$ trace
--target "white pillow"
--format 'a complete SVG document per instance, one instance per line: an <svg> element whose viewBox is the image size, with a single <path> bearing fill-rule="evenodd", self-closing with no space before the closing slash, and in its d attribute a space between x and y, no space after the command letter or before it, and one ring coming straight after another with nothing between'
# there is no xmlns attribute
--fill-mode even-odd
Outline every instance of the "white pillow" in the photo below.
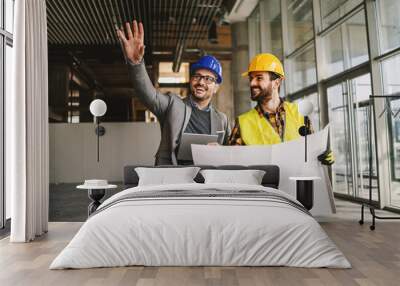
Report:
<svg viewBox="0 0 400 286"><path fill-rule="evenodd" d="M194 179L201 168L197 167L193 167L171 168L154 168L138 167L134 169L138 175L139 179L138 186L158 185L173 184L195 183Z"/></svg>
<svg viewBox="0 0 400 286"><path fill-rule="evenodd" d="M208 170L203 170L200 172L204 178L206 183L233 183L240 184L257 185L261 185L264 176L266 172L261 170L214 170L210 169Z"/></svg>

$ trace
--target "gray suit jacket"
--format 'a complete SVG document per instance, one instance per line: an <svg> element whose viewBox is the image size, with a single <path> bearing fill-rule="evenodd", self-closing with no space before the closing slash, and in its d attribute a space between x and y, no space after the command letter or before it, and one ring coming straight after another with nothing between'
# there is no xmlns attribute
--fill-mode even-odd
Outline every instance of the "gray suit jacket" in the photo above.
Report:
<svg viewBox="0 0 400 286"><path fill-rule="evenodd" d="M182 134L186 127L189 121L192 109L190 102L186 99L182 99L176 95L165 95L156 90L151 82L144 65L143 60L141 64L133 64L129 63L129 72L134 91L134 95L139 98L142 102L159 120L161 128L161 141L157 152L155 156L155 165L177 165L177 156L176 152L179 145ZM224 113L218 111L211 106L211 134L217 134L216 131L225 131L223 144L226 144L230 132L230 128L227 117Z"/></svg>

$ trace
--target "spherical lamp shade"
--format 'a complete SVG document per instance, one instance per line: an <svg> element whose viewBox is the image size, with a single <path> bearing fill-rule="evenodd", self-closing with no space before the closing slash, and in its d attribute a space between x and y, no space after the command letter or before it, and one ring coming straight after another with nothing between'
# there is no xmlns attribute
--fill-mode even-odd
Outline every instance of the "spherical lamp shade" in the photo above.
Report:
<svg viewBox="0 0 400 286"><path fill-rule="evenodd" d="M89 108L92 115L97 117L101 117L102 116L106 113L107 109L107 105L106 104L103 100L99 99L96 99L92 101Z"/></svg>
<svg viewBox="0 0 400 286"><path fill-rule="evenodd" d="M308 100L304 100L299 103L299 112L304 116L308 116L313 113L314 108L313 104L309 101Z"/></svg>

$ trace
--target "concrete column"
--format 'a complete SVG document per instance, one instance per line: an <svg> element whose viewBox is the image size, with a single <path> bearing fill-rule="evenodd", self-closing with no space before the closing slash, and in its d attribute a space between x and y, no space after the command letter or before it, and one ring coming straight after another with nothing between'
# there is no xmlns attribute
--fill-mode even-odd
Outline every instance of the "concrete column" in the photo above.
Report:
<svg viewBox="0 0 400 286"><path fill-rule="evenodd" d="M233 125L234 119L234 97L232 88L231 67L231 62L225 60L221 61L223 76L223 81L219 88L219 90L213 98L212 104L220 111L226 114L231 124Z"/></svg>
<svg viewBox="0 0 400 286"><path fill-rule="evenodd" d="M233 24L232 25L232 57L231 76L233 85L234 105L235 105L234 112L234 116L238 117L237 116L244 112L248 111L251 107L250 91L249 88L248 80L246 77L242 77L241 74L247 70L249 62L249 50L248 27L247 22L238 22Z"/></svg>

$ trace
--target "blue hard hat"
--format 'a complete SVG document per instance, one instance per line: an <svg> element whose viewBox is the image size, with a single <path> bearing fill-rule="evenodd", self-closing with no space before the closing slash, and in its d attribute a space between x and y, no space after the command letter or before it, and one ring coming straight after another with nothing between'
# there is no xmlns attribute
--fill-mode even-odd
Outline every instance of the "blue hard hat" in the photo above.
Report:
<svg viewBox="0 0 400 286"><path fill-rule="evenodd" d="M206 69L212 72L216 75L217 79L216 81L219 85L222 81L222 68L220 63L215 57L208 55L206 55L201 57L198 61L191 65L191 74L193 74L196 70L201 69Z"/></svg>

